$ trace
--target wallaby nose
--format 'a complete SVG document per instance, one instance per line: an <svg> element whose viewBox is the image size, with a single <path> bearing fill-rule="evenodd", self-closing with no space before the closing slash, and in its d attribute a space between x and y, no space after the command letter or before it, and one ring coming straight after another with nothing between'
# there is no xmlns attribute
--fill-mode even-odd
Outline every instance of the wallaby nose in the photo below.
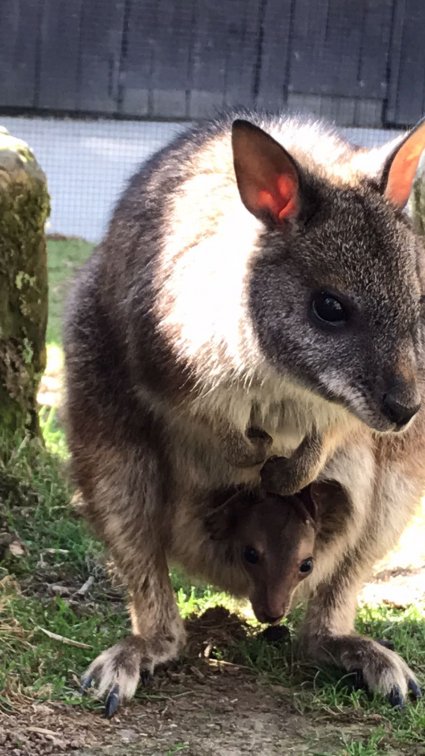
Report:
<svg viewBox="0 0 425 756"><path fill-rule="evenodd" d="M398 428L401 428L406 425L414 416L420 408L421 402L410 405L406 405L397 400L390 391L383 395L383 410L386 416L391 422L395 423Z"/></svg>

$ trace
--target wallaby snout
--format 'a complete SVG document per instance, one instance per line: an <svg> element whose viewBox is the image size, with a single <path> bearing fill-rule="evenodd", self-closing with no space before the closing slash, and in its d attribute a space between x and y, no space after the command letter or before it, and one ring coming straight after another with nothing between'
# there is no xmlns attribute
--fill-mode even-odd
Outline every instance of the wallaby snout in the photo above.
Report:
<svg viewBox="0 0 425 756"><path fill-rule="evenodd" d="M406 405L398 401L391 392L388 393L383 396L383 409L386 416L389 420L395 424L397 428L401 429L405 427L409 422L413 418L420 408L420 402L413 405Z"/></svg>
<svg viewBox="0 0 425 756"><path fill-rule="evenodd" d="M390 382L388 388L384 393L382 399L382 410L387 419L396 426L396 430L403 430L420 409L421 403L418 387L415 378L407 381L397 377Z"/></svg>

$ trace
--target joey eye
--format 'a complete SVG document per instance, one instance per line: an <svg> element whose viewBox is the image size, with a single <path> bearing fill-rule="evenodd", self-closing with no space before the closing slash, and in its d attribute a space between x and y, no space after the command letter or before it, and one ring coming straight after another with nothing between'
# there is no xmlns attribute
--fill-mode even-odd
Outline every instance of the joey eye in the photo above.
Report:
<svg viewBox="0 0 425 756"><path fill-rule="evenodd" d="M349 319L349 314L347 308L342 304L340 300L325 290L314 293L311 302L311 314L315 322L322 326L337 328L344 327Z"/></svg>
<svg viewBox="0 0 425 756"><path fill-rule="evenodd" d="M313 567L313 558L311 557L302 561L299 567L299 572L303 574L305 576L312 571Z"/></svg>
<svg viewBox="0 0 425 756"><path fill-rule="evenodd" d="M244 560L250 564L257 564L260 558L260 556L258 552L254 547L248 546L244 548L243 552L243 556Z"/></svg>

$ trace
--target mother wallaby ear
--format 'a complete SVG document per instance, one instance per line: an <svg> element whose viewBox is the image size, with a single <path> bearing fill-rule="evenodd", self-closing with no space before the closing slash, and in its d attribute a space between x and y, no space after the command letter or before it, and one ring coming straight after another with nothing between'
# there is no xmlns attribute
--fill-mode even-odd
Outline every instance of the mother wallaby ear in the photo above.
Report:
<svg viewBox="0 0 425 756"><path fill-rule="evenodd" d="M406 204L410 195L419 161L425 146L425 118L423 118L397 145L387 158L381 176L381 190L385 197L394 205L399 208L403 208Z"/></svg>
<svg viewBox="0 0 425 756"><path fill-rule="evenodd" d="M268 218L277 223L295 219L300 215L302 198L301 193L301 177L300 170L291 156L280 144L260 128L247 121L239 119L232 123L232 144L235 174L240 195L243 203L251 213L262 220Z"/></svg>

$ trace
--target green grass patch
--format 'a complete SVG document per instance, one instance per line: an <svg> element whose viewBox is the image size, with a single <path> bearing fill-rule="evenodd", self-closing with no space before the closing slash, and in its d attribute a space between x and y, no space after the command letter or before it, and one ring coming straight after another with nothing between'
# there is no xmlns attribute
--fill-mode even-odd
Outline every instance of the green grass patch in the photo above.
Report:
<svg viewBox="0 0 425 756"><path fill-rule="evenodd" d="M0 576L11 571L15 577L34 579L38 568L41 575L44 569L43 560L50 573L56 572L62 579L68 572L74 577L85 579L91 562L98 557L101 549L90 535L84 522L71 510L70 503L72 492L67 479L67 471L62 460L44 449L37 441L26 440L18 445L11 455L6 452L0 464L0 490L3 524L24 546L25 554L15 558L6 556L0 563Z"/></svg>
<svg viewBox="0 0 425 756"><path fill-rule="evenodd" d="M12 584L5 587L0 598L0 606L4 619L0 627L2 642L2 662L0 666L0 705L7 707L15 694L20 693L38 700L55 700L92 707L97 705L91 698L81 698L78 685L80 675L94 657L107 647L114 644L128 629L124 613L117 613L115 605L104 602L93 604L71 606L69 602L59 597L49 599L22 595ZM62 636L67 642L51 639L44 631ZM76 648L69 641L85 644L88 648Z"/></svg>
<svg viewBox="0 0 425 756"><path fill-rule="evenodd" d="M340 669L324 668L317 669L296 659L291 641L284 644L268 644L260 637L254 635L228 649L223 650L224 657L248 667L266 684L271 684L291 693L293 704L299 713L305 716L321 714L335 723L340 717L342 733L346 721L363 724L373 731L362 739L353 740L343 735L341 754L371 756L387 752L398 753L400 748L408 746L418 749L423 745L425 726L425 700L407 703L402 711L392 709L381 696L372 696L364 690L355 689L355 677L348 674L342 675ZM390 640L397 651L413 669L423 687L425 680L425 605L409 606L404 609L383 605L376 608L364 606L357 612L357 630L373 638ZM296 612L287 622L292 638L303 614Z"/></svg>
<svg viewBox="0 0 425 756"><path fill-rule="evenodd" d="M343 752L343 756L375 756L389 751L385 742L385 728L382 726L377 728L375 732L361 741L348 739L343 736L342 741L344 749Z"/></svg>
<svg viewBox="0 0 425 756"><path fill-rule="evenodd" d="M62 341L62 321L64 305L70 284L77 271L88 258L93 248L93 244L79 239L72 239L62 240L48 239L47 244L49 289L49 314L46 338L47 345L53 344L60 346Z"/></svg>

